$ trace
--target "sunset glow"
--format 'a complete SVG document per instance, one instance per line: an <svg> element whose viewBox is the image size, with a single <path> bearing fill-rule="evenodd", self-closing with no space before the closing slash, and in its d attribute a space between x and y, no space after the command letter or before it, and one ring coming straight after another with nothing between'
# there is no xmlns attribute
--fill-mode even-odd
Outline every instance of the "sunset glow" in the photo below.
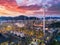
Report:
<svg viewBox="0 0 60 45"><path fill-rule="evenodd" d="M47 5L48 3L50 7L46 9L49 10L45 13L50 14L60 14L60 1L58 0L44 0L46 1L42 0L44 1L40 0L0 0L0 16L13 16L24 15L28 15L26 16L33 15L31 16L35 15L40 14L38 15L42 14L41 9L42 9L42 5ZM53 9L53 10L52 11L52 9Z"/></svg>

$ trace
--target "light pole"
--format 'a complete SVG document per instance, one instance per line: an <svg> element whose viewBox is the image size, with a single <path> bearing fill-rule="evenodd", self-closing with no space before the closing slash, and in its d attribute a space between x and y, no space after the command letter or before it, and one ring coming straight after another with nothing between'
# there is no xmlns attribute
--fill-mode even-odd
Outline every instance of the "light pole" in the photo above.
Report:
<svg viewBox="0 0 60 45"><path fill-rule="evenodd" d="M45 8L43 8L43 31L45 37Z"/></svg>
<svg viewBox="0 0 60 45"><path fill-rule="evenodd" d="M51 7L52 5L53 4L49 3L49 1L43 0L42 0L42 4L43 14L43 32L45 37L45 17L46 13L45 13L47 9ZM51 2L52 1L50 1L50 2Z"/></svg>
<svg viewBox="0 0 60 45"><path fill-rule="evenodd" d="M50 4L44 5L44 2L42 7L43 11L43 32L45 37L45 17L46 13L44 13L48 11L46 10L53 5Z"/></svg>
<svg viewBox="0 0 60 45"><path fill-rule="evenodd" d="M43 6L41 10L40 11L42 12L43 20L42 18L43 27L42 25L43 28L43 32L45 37L45 8Z"/></svg>

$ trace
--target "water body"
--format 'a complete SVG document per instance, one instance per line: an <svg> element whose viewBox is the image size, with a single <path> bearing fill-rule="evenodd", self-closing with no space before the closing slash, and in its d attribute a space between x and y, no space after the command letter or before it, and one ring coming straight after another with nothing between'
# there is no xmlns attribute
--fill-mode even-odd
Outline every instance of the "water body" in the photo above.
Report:
<svg viewBox="0 0 60 45"><path fill-rule="evenodd" d="M57 35L55 39L60 42L60 35Z"/></svg>
<svg viewBox="0 0 60 45"><path fill-rule="evenodd" d="M55 39L60 42L60 34L59 32Z"/></svg>

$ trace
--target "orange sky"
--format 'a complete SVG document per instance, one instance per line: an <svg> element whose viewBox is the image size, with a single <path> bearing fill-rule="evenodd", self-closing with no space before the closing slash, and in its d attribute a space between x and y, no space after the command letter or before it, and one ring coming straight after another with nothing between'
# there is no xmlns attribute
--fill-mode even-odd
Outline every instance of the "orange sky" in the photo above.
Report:
<svg viewBox="0 0 60 45"><path fill-rule="evenodd" d="M33 4L32 2L28 4L31 6L26 6L26 4L25 2L25 6L22 6L24 3L21 4L20 2L20 6L16 4L18 3L14 0L13 1L11 0L0 0L0 16L15 16L24 15L31 16L43 14L43 11L40 10L42 9L41 6L37 5L30 5ZM56 14L60 14L60 11L49 11L49 10L45 13L48 14L54 14L52 13ZM28 0L26 0L26 1L27 1ZM37 4L38 4L38 3L37 2Z"/></svg>

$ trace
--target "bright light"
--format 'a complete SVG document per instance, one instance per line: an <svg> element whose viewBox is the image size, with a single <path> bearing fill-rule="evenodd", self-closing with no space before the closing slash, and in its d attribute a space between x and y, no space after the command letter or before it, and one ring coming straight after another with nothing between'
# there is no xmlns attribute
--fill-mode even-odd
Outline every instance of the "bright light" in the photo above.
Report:
<svg viewBox="0 0 60 45"><path fill-rule="evenodd" d="M48 28L44 28L47 30L48 30Z"/></svg>
<svg viewBox="0 0 60 45"><path fill-rule="evenodd" d="M19 27L24 27L24 24L22 23L15 23L15 25L17 25Z"/></svg>

